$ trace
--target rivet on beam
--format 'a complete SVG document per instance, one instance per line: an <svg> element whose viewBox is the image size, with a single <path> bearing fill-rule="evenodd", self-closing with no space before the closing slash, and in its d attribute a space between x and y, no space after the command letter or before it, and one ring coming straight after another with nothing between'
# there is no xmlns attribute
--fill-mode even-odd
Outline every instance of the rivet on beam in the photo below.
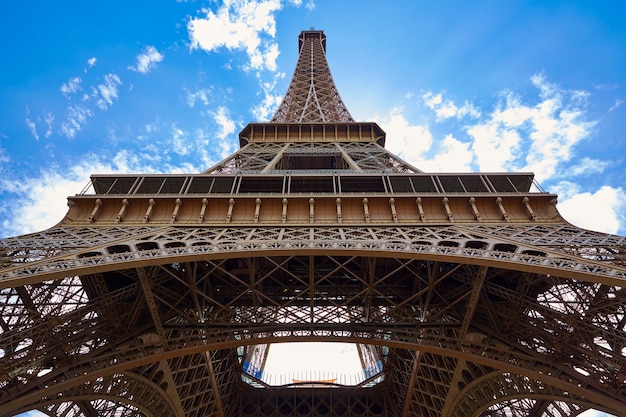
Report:
<svg viewBox="0 0 626 417"><path fill-rule="evenodd" d="M422 204L422 200L419 196L417 199L416 197L416 203L419 213L421 221L424 222L425 220L425 216Z"/></svg>
<svg viewBox="0 0 626 417"><path fill-rule="evenodd" d="M532 220L534 221L538 220L536 218L536 215L532 209L529 203L529 199L528 197L524 197L522 201L525 207L527 212Z"/></svg>
<svg viewBox="0 0 626 417"><path fill-rule="evenodd" d="M231 221L232 217L233 208L235 204L235 200L232 198L230 198L228 202L229 204L228 210L226 218L226 222L228 223Z"/></svg>
<svg viewBox="0 0 626 417"><path fill-rule="evenodd" d="M392 217L393 221L397 223L398 221L397 213L395 204L395 200L393 197L389 199L389 203L392 215Z"/></svg>
<svg viewBox="0 0 626 417"><path fill-rule="evenodd" d="M256 198L255 203L255 204L254 223L258 223L260 213L260 209L262 202L260 198Z"/></svg>
<svg viewBox="0 0 626 417"><path fill-rule="evenodd" d="M366 223L370 223L370 217L368 204L369 202L367 198L363 198L362 202L364 211L364 216Z"/></svg>
<svg viewBox="0 0 626 417"><path fill-rule="evenodd" d="M144 223L146 223L148 222L152 211L155 205L155 201L154 199L150 199L149 201L149 205L144 216Z"/></svg>
<svg viewBox="0 0 626 417"><path fill-rule="evenodd" d="M309 200L309 219L310 223L313 223L314 221L314 208L315 202L314 198L311 197Z"/></svg>
<svg viewBox="0 0 626 417"><path fill-rule="evenodd" d="M94 208L93 209L88 219L90 223L92 223L94 218L102 205L102 203L101 199L96 199Z"/></svg>
<svg viewBox="0 0 626 417"><path fill-rule="evenodd" d="M175 202L175 207L172 214L170 221L170 223L174 223L176 220L180 207L182 204L182 200L179 198L177 198Z"/></svg>
<svg viewBox="0 0 626 417"><path fill-rule="evenodd" d="M128 207L129 203L128 199L124 199L123 198L121 207L116 217L116 222L119 223L122 219L127 207Z"/></svg>
<svg viewBox="0 0 626 417"><path fill-rule="evenodd" d="M469 203L473 211L475 219L480 222L481 221L481 217L478 210L476 205L476 201L474 197L472 197L469 199Z"/></svg>
<svg viewBox="0 0 626 417"><path fill-rule="evenodd" d="M288 200L287 198L283 198L282 201L282 210L281 219L282 223L285 223L287 219L287 212Z"/></svg>
<svg viewBox="0 0 626 417"><path fill-rule="evenodd" d="M449 199L446 197L444 197L442 201L442 203L445 209L449 221L453 221L453 216L451 210L449 206Z"/></svg>
<svg viewBox="0 0 626 417"><path fill-rule="evenodd" d="M503 206L501 197L497 197L496 202L501 213L503 219L508 222L509 220L508 214L506 212Z"/></svg>
<svg viewBox="0 0 626 417"><path fill-rule="evenodd" d="M337 198L335 202L336 202L337 219L338 223L342 223L342 210L341 206L342 202L341 198Z"/></svg>
<svg viewBox="0 0 626 417"><path fill-rule="evenodd" d="M208 203L208 199L204 198L202 200L202 205L198 221L198 223L202 223L203 221L206 210Z"/></svg>

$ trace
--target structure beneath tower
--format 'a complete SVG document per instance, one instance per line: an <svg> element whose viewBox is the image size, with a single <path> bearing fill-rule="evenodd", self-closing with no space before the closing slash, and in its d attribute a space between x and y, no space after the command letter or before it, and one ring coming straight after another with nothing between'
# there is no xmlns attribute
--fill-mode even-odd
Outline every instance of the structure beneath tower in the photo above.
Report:
<svg viewBox="0 0 626 417"><path fill-rule="evenodd" d="M464 416L574 416L591 407L621 416L626 408L626 263L626 238L584 230L567 223L556 210L556 196L536 189L531 173L424 173L384 149L385 133L376 123L355 122L338 94L325 57L326 35L313 29L299 34L299 59L285 98L270 122L248 124L239 135L241 149L204 173L184 175L93 175L89 191L70 197L68 214L58 225L41 232L0 240L0 417L35 409L57 416L335 416L459 417ZM334 375L267 382L262 376L268 346L275 342L350 342L357 346L364 376L353 382Z"/></svg>

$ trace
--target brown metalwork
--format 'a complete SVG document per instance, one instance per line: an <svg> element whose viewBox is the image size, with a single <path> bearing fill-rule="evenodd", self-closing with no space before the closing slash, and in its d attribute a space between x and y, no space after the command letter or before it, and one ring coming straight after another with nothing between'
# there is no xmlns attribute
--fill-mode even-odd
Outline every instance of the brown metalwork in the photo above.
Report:
<svg viewBox="0 0 626 417"><path fill-rule="evenodd" d="M95 175L86 191L70 198L68 214L58 225L46 231L0 240L0 413L2 417L37 408L51 415L244 416L398 416L459 417L497 415L518 416L575 416L591 407L619 415L626 405L626 258L626 237L583 230L566 222L556 210L556 196L537 189L530 173L425 174L383 149L385 134L375 123L354 123L337 94L325 57L325 34L307 30L300 35L300 57L290 87L272 123L250 124L240 133L241 150L204 173L189 175ZM349 342L372 346L383 355L383 374L353 386L319 382L274 387L243 374L241 348L282 341Z"/></svg>
<svg viewBox="0 0 626 417"><path fill-rule="evenodd" d="M294 123L332 123L336 122L345 123L354 122L340 96L332 78L326 58L326 35L321 31L303 31L299 36L299 58L290 85L282 102L272 120L275 124L287 122Z"/></svg>

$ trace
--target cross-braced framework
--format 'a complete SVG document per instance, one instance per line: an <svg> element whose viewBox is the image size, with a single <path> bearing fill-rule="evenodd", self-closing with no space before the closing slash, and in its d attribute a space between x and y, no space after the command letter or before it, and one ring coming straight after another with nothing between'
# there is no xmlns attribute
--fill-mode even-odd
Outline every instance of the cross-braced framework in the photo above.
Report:
<svg viewBox="0 0 626 417"><path fill-rule="evenodd" d="M346 122L355 122L341 99L332 77L326 58L326 37L323 32L315 31L303 31L299 37L299 58L290 85L284 98L272 120L275 124L284 122L301 123L316 122L323 123Z"/></svg>
<svg viewBox="0 0 626 417"><path fill-rule="evenodd" d="M69 199L69 211L59 225L42 232L0 240L0 417L34 409L58 416L357 416L452 417L485 416L575 416L592 407L619 415L626 405L626 237L583 230L564 221L556 209L556 196L537 189L530 173L426 174L383 149L385 134L375 123L354 123L337 95L325 58L325 35L317 30L300 34L300 56L290 88L272 123L250 124L240 133L241 150L204 173L185 175L93 175L89 189ZM249 370L263 367L264 347L270 343L302 341L356 343L363 361L380 362L355 383L336 378L271 383Z"/></svg>

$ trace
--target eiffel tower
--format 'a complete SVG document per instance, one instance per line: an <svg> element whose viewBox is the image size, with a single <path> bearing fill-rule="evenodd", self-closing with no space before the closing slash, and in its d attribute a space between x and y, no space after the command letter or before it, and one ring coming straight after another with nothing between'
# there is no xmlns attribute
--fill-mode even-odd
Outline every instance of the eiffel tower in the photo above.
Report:
<svg viewBox="0 0 626 417"><path fill-rule="evenodd" d="M347 417L575 416L591 408L622 416L626 407L626 257L626 237L583 230L566 222L556 208L557 196L538 189L531 173L425 173L385 150L385 132L375 123L355 122L340 97L326 61L326 37L323 31L309 30L298 35L299 59L284 99L270 122L248 124L239 135L241 149L204 173L184 175L92 175L89 189L68 199L69 211L59 224L45 231L0 240L0 417L37 409L51 416L314 416ZM269 347L276 342L347 342L356 345L362 365L362 378L348 380L340 375L269 379L263 373Z"/></svg>

